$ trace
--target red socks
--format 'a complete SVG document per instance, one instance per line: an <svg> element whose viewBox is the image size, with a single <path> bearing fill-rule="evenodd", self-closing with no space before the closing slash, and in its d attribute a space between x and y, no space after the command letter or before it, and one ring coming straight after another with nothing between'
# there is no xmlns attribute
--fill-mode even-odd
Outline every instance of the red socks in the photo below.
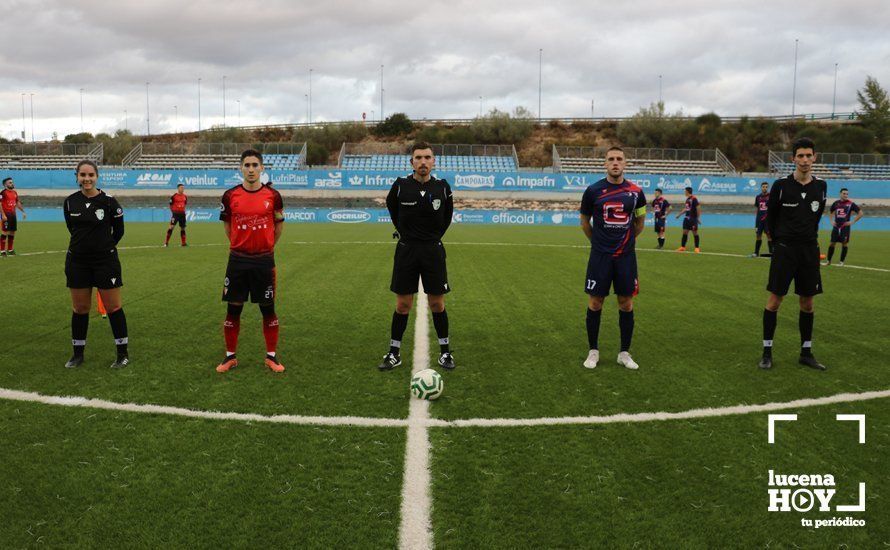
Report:
<svg viewBox="0 0 890 550"><path fill-rule="evenodd" d="M180 233L181 240L181 244L184 245L186 244L186 234L185 230L181 230Z"/></svg>
<svg viewBox="0 0 890 550"><path fill-rule="evenodd" d="M263 331L267 349L267 353L275 353L277 348L279 333L279 323L277 315L273 314L268 316L263 316Z"/></svg>
<svg viewBox="0 0 890 550"><path fill-rule="evenodd" d="M236 353L240 328L240 315L235 315L228 313L224 323L224 334L226 346L226 351L232 353Z"/></svg>

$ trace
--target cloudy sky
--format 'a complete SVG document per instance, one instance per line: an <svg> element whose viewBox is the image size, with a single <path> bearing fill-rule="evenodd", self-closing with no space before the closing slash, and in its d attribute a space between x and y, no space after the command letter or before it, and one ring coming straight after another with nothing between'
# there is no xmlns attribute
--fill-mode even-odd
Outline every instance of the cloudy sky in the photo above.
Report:
<svg viewBox="0 0 890 550"><path fill-rule="evenodd" d="M383 64L384 113L404 112L413 118L468 118L493 108L509 110L521 105L538 112L539 49L543 49L543 117L574 117L596 116L627 116L659 98L659 74L667 110L696 114L713 111L723 115L791 113L795 39L799 39L796 113L831 112L835 67L838 63L837 112L856 109L856 93L869 73L890 88L890 3L885 0L724 2L628 0L618 2L541 0L418 2L313 0L152 0L147 2L83 0L0 0L3 45L0 49L0 136L18 138L24 127L29 142L33 133L38 141L81 131L81 96L84 130L95 133L127 127L137 133L146 132L146 94L151 134L198 128L199 83L202 128L223 123L223 82L225 77L225 123L248 125L306 121L310 67L312 71L312 120L355 120L380 117L380 68Z"/></svg>

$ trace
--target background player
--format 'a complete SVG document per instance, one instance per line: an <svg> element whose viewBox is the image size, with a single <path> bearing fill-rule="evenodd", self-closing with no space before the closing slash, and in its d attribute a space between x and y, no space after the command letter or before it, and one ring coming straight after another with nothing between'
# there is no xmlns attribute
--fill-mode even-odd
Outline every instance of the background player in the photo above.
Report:
<svg viewBox="0 0 890 550"><path fill-rule="evenodd" d="M812 354L812 338L814 318L814 296L823 292L819 263L818 227L827 199L827 183L812 176L812 166L816 161L815 143L807 138L800 138L792 144L792 159L795 165L795 171L786 177L775 181L770 192L767 219L769 231L775 242L774 253L771 259L767 289L769 294L763 315L763 354L759 364L760 369L772 369L772 349L778 310L793 280L800 304L799 325L801 344L799 363L818 370L826 370L825 366L819 363Z"/></svg>
<svg viewBox="0 0 890 550"><path fill-rule="evenodd" d="M754 203L756 212L755 215L755 233L756 237L754 253L749 257L759 257L762 244L762 235L766 232L769 254L770 256L773 252L773 247L772 238L768 230L767 223L767 215L769 196L769 183L764 181L761 185L761 192L755 199Z"/></svg>
<svg viewBox="0 0 890 550"><path fill-rule="evenodd" d="M181 246L187 246L186 239L186 207L188 199L184 192L184 184L178 184L176 193L171 196L169 200L169 205L171 212L171 219L166 234L166 238L164 246L167 247L175 225L179 224L180 228Z"/></svg>
<svg viewBox="0 0 890 550"><path fill-rule="evenodd" d="M848 251L848 245L850 238L851 226L857 222L862 218L863 213L857 204L849 200L847 187L840 190L840 199L836 201L831 205L830 210L832 217L832 224L833 228L831 234L829 247L826 260L822 265L830 265L835 249L835 245L839 242L843 245L840 260L838 265L843 267ZM852 215L855 211L856 217L851 220Z"/></svg>
<svg viewBox="0 0 890 550"><path fill-rule="evenodd" d="M26 220L26 214L17 192L14 189L14 180L8 177L3 180L3 188L0 192L0 221L2 221L2 235L0 235L0 256L11 256L15 255L14 244L15 234L17 230L16 208L22 212L22 218Z"/></svg>
<svg viewBox="0 0 890 550"><path fill-rule="evenodd" d="M652 206L654 218L654 229L657 236L657 249L662 249L664 245L665 241L666 217L672 209L670 203L663 197L661 188L655 189L655 197L652 202Z"/></svg>
<svg viewBox="0 0 890 550"><path fill-rule="evenodd" d="M606 177L588 187L583 194L580 209L580 219L582 230L591 244L591 248L587 268L585 291L589 296L586 318L589 353L582 366L592 369L596 367L599 359L598 336L603 303L612 286L617 296L621 345L617 362L629 369L637 369L638 365L629 354L634 326L633 297L639 290L635 249L635 239L644 229L646 200L641 188L624 178L626 163L624 151L616 146L606 152Z"/></svg>
<svg viewBox="0 0 890 550"><path fill-rule="evenodd" d="M390 347L378 367L381 371L393 369L401 364L400 354L401 342L418 287L418 280L422 277L423 289L427 295L440 348L439 365L450 371L456 367L450 349L448 316L445 307L445 294L451 290L448 284L445 249L441 240L451 223L453 211L453 196L448 182L431 177L431 172L435 165L435 157L430 146L423 142L412 145L411 156L412 176L396 179L387 196L386 204L399 237L395 252L390 290L396 294L396 306L392 317Z"/></svg>
<svg viewBox="0 0 890 550"><path fill-rule="evenodd" d="M220 218L224 223L225 232L230 242L230 252L224 284L222 300L228 302L227 314L224 324L224 334L226 346L226 356L216 369L220 373L227 372L238 364L236 355L240 325L240 318L244 303L249 298L258 305L263 317L263 331L267 352L264 363L273 372L281 372L285 370L277 355L277 348L279 333L279 321L274 308L276 288L276 276L274 256L274 247L283 232L283 202L279 192L261 183L260 178L263 171L262 155L254 150L246 150L241 155L240 167L244 182L227 190L222 197Z"/></svg>
<svg viewBox="0 0 890 550"><path fill-rule="evenodd" d="M76 168L77 180L82 189L66 198L63 208L64 218L70 234L70 240L65 262L65 273L71 296L73 313L71 322L73 354L64 367L75 368L83 363L91 306L92 288L96 287L108 311L108 316L117 349L117 357L111 368L123 368L129 365L127 324L121 301L122 271L116 247L124 235L123 211L116 199L106 194L96 187L98 180L98 167L93 161L80 161Z"/></svg>
<svg viewBox="0 0 890 550"><path fill-rule="evenodd" d="M685 214L683 222L683 231L681 245L676 251L682 252L686 252L686 246L689 231L693 232L695 246L693 251L700 254L700 239L698 233L698 226L700 222L701 212L701 207L698 199L694 196L692 187L685 187L685 194L686 198L683 211L677 214L676 219Z"/></svg>

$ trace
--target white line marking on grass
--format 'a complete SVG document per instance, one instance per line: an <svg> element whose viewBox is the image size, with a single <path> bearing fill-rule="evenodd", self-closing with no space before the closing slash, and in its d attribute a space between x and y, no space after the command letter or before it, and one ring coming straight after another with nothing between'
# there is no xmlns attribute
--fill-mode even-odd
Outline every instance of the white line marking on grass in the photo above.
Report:
<svg viewBox="0 0 890 550"><path fill-rule="evenodd" d="M105 400L79 397L48 396L37 393L0 388L0 399L48 404L53 405L125 412L154 414L216 420L231 420L247 422L281 423L299 425L322 426L390 427L408 427L408 422L404 419L340 416L264 415L249 413L207 411L160 405L110 402Z"/></svg>
<svg viewBox="0 0 890 550"><path fill-rule="evenodd" d="M680 412L622 413L605 416L594 416L539 418L520 419L494 418L485 419L481 418L449 421L433 419L428 421L429 427L516 427L597 424L640 423L659 421L708 418L739 415L780 410L805 408L835 404L865 401L890 397L890 389L858 393L845 393L816 398L805 398L787 402L695 409Z"/></svg>
<svg viewBox="0 0 890 550"><path fill-rule="evenodd" d="M430 486L431 482L430 463L430 447L428 430L429 416L429 401L409 396L409 405L408 426L401 506L401 520L399 532L399 547L404 550L423 550L432 548L431 509ZM415 311L416 317L414 335L414 346L412 367L412 374L428 368L429 354L429 338L428 301L421 284L418 292Z"/></svg>

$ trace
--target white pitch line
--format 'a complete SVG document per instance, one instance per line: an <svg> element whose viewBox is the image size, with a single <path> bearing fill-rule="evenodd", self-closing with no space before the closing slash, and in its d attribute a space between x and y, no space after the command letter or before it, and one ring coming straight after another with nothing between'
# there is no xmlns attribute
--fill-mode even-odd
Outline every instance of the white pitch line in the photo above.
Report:
<svg viewBox="0 0 890 550"><path fill-rule="evenodd" d="M409 423L403 419L341 416L265 415L250 413L222 412L198 410L170 406L147 404L121 403L82 397L48 396L37 393L0 388L0 399L52 405L134 413L143 413L215 420L230 420L248 422L281 423L287 424L317 426L395 427L406 427Z"/></svg>
<svg viewBox="0 0 890 550"><path fill-rule="evenodd" d="M410 397L405 461L401 500L401 519L399 533L399 548L403 550L425 550L433 548L431 518L431 499L430 446L428 430L429 416L429 401ZM415 310L416 317L414 335L413 365L412 374L428 368L429 356L429 339L428 300L421 283L418 291Z"/></svg>
<svg viewBox="0 0 890 550"><path fill-rule="evenodd" d="M855 393L845 393L815 398L805 398L786 402L706 408L675 412L620 413L603 416L548 417L532 418L476 418L456 420L426 419L416 423L426 428L507 427L632 423L719 417L865 401L890 398L890 389ZM27 402L59 406L216 420L230 420L246 422L278 423L296 425L403 428L411 426L411 420L373 417L331 416L275 415L197 410L179 407L149 404L121 403L75 396L49 396L37 393L4 388L0 388L0 400ZM428 402L420 400L411 400L423 403Z"/></svg>

